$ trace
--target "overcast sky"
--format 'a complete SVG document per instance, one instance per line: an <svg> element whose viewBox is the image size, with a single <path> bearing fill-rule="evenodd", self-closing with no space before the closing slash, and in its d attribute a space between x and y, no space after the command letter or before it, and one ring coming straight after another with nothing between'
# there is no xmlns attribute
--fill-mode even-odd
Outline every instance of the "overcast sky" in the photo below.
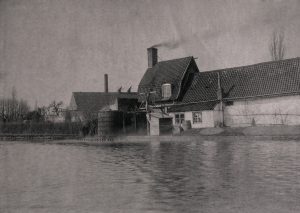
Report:
<svg viewBox="0 0 300 213"><path fill-rule="evenodd" d="M104 73L109 73L109 91L115 91L122 85L126 90L131 84L136 91L137 86L147 67L147 61L146 48L159 43L170 42L173 46L158 48L159 60L165 60L189 56L197 57L197 65L201 71L251 64L270 60L269 44L273 30L285 31L286 58L300 57L300 0L234 0L230 1L220 0L213 1L209 0L0 0L0 97L11 94L12 86L16 87L18 97L28 100L32 106L37 101L39 105L47 105L53 100L64 101L65 105L69 103L72 91L104 91L103 78Z"/></svg>

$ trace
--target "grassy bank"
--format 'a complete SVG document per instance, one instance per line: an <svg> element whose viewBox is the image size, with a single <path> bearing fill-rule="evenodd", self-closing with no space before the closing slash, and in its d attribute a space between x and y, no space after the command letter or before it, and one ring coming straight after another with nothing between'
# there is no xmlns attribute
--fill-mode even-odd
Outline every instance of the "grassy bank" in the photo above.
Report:
<svg viewBox="0 0 300 213"><path fill-rule="evenodd" d="M30 134L0 134L0 140L5 141L26 141L30 142L45 141L49 141L49 143L60 144L81 144L92 145L114 143L123 143L123 144L155 142L180 142L191 141L208 140L215 141L254 140L300 140L300 126L270 126L266 127L261 126L257 127L217 128L191 129L183 132L179 135L155 136L125 136L111 137L111 140L101 141L97 136L81 138L77 135L59 134L61 135L49 134L34 135Z"/></svg>
<svg viewBox="0 0 300 213"><path fill-rule="evenodd" d="M244 127L237 127L215 128L211 128L195 129L191 129L183 132L182 135L187 136L205 136L209 135L216 136L288 136L299 135L300 137L300 126L284 126L280 125L282 126L266 126Z"/></svg>

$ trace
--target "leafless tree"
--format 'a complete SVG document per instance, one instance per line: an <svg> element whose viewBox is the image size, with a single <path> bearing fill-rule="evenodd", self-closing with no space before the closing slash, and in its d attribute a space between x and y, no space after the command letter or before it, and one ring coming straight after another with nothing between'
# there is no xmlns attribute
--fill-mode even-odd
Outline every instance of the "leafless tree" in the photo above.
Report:
<svg viewBox="0 0 300 213"><path fill-rule="evenodd" d="M3 122L13 122L22 120L25 115L29 112L29 108L28 103L22 100L10 99L6 98L8 99L1 99L0 102L0 120Z"/></svg>
<svg viewBox="0 0 300 213"><path fill-rule="evenodd" d="M283 125L287 125L288 123L288 113L284 112L279 108L277 108L274 110L273 117L274 123Z"/></svg>
<svg viewBox="0 0 300 213"><path fill-rule="evenodd" d="M272 35L272 40L271 40L269 48L270 48L270 52L272 60L275 61L284 59L285 50L284 37L284 32L282 31L274 31Z"/></svg>
<svg viewBox="0 0 300 213"><path fill-rule="evenodd" d="M62 108L63 102L61 101L58 102L54 101L49 105L48 110L49 108L49 112L50 111L56 115L58 116L61 111L61 106Z"/></svg>

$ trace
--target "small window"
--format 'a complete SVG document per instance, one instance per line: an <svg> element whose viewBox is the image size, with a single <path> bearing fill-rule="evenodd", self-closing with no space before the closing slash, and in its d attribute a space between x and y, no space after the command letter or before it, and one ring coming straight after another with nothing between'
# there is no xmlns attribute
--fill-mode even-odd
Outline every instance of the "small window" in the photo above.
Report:
<svg viewBox="0 0 300 213"><path fill-rule="evenodd" d="M180 124L184 122L185 118L184 113L178 113L176 114L175 115L175 124Z"/></svg>
<svg viewBox="0 0 300 213"><path fill-rule="evenodd" d="M202 112L193 112L193 124L198 123L202 123Z"/></svg>
<svg viewBox="0 0 300 213"><path fill-rule="evenodd" d="M162 97L163 99L167 99L171 97L172 93L171 88L171 84L167 83L166 83L162 85Z"/></svg>

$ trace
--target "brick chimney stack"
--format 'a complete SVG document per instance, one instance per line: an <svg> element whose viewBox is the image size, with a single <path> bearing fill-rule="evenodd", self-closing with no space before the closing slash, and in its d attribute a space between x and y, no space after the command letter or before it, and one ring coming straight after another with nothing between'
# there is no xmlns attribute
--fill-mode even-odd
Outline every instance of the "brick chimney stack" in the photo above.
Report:
<svg viewBox="0 0 300 213"><path fill-rule="evenodd" d="M158 62L157 48L151 47L147 49L148 57L148 67L151 68Z"/></svg>
<svg viewBox="0 0 300 213"><path fill-rule="evenodd" d="M105 74L104 77L104 90L107 94L108 92L108 74Z"/></svg>

